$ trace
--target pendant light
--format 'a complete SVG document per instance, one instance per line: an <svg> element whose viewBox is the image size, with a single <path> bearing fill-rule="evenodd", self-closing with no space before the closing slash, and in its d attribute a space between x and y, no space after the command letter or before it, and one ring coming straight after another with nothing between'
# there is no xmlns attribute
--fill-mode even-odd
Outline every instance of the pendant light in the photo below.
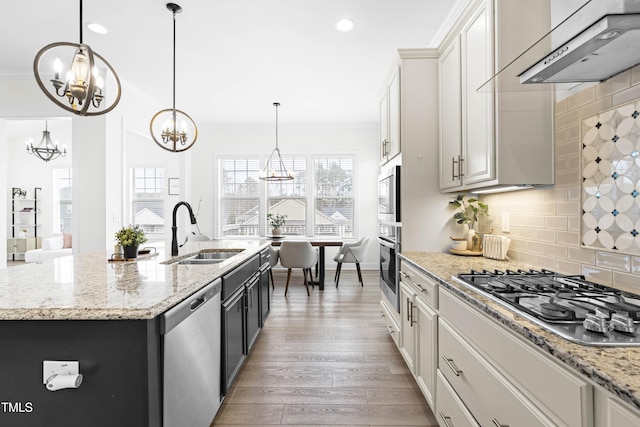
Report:
<svg viewBox="0 0 640 427"><path fill-rule="evenodd" d="M66 154L66 149L63 145L62 152L58 147L57 140L54 144L51 140L50 133L48 130L48 122L45 120L45 129L40 143L36 146L33 145L33 139L26 140L26 149L29 154L33 154L42 160L46 162L53 160L61 156L64 157Z"/></svg>
<svg viewBox="0 0 640 427"><path fill-rule="evenodd" d="M265 167L260 172L259 179L267 181L280 181L293 180L294 176L292 172L287 170L282 159L278 144L278 111L279 103L276 102L272 104L275 106L276 114L275 143L275 147L266 163Z"/></svg>
<svg viewBox="0 0 640 427"><path fill-rule="evenodd" d="M156 113L152 119L150 125L150 131L154 142L162 148L169 151L176 152L184 151L192 147L196 140L198 135L198 131L195 123L189 115L175 108L176 86L176 79L175 75L176 63L176 30L176 14L182 12L182 8L178 5L174 3L167 3L165 7L173 13L173 105L171 109L165 109Z"/></svg>
<svg viewBox="0 0 640 427"><path fill-rule="evenodd" d="M33 67L37 84L47 97L60 107L75 114L83 116L94 116L104 114L112 110L119 102L121 95L121 87L119 79L115 71L108 62L88 45L83 43L83 2L80 0L80 20L79 25L80 43L59 42L50 44L42 48L35 57ZM65 72L65 64L69 64L69 69ZM108 90L113 90L112 94L107 95Z"/></svg>

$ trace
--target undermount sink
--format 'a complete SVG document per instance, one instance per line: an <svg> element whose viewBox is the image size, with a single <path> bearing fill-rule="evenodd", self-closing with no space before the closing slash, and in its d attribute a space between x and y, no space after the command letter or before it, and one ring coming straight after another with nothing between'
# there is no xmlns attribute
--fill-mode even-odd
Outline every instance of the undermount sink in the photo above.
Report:
<svg viewBox="0 0 640 427"><path fill-rule="evenodd" d="M222 262L242 252L242 250L228 250L224 251L211 251L201 252L181 260L176 263L178 264L213 264Z"/></svg>

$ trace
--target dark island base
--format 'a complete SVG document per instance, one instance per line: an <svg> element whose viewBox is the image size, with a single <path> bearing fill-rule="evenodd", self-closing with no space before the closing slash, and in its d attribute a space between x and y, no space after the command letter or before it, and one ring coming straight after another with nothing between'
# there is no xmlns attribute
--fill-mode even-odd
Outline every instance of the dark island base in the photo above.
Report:
<svg viewBox="0 0 640 427"><path fill-rule="evenodd" d="M0 321L0 426L24 427L45 426L85 427L140 426L162 426L160 342L157 320L100 321ZM84 377L80 388L48 391L43 383L43 360L79 361L80 372Z"/></svg>

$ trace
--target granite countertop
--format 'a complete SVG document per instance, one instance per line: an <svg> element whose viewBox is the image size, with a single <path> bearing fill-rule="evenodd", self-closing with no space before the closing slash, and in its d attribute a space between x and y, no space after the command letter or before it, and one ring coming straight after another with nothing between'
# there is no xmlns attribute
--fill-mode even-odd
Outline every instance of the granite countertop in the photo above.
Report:
<svg viewBox="0 0 640 427"><path fill-rule="evenodd" d="M543 351L582 374L640 410L640 347L598 347L576 344L547 331L488 298L452 280L452 276L472 270L492 269L507 270L528 269L533 267L513 262L492 260L486 258L457 256L444 253L402 252L402 257L416 264L443 286L526 339Z"/></svg>
<svg viewBox="0 0 640 427"><path fill-rule="evenodd" d="M161 244L157 249L159 255L139 258L135 261L109 261L110 253L103 251L54 259L38 263L32 263L0 270L0 320L129 320L154 318L240 264L269 245L269 241L251 240L218 240L218 241L190 243L181 249L179 258L166 256ZM200 250L216 251L226 249L243 249L237 255L217 264L195 265L184 265L164 262L185 258Z"/></svg>

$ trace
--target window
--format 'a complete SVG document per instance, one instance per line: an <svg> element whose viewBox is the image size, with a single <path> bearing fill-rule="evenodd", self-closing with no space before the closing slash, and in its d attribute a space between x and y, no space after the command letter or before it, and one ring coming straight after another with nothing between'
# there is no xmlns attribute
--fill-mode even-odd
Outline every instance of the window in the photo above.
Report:
<svg viewBox="0 0 640 427"><path fill-rule="evenodd" d="M281 228L282 234L295 235L307 235L307 213L306 186L307 158L283 158L286 169L293 172L294 176L294 180L282 181L267 181L267 213L279 213L287 216L285 223Z"/></svg>
<svg viewBox="0 0 640 427"><path fill-rule="evenodd" d="M72 232L72 169L68 168L62 169L53 169L53 217L53 233L59 234Z"/></svg>
<svg viewBox="0 0 640 427"><path fill-rule="evenodd" d="M314 159L315 193L315 226L314 235L354 237L353 216L354 203L353 192L353 171L354 163L353 158L335 157Z"/></svg>
<svg viewBox="0 0 640 427"><path fill-rule="evenodd" d="M259 236L260 202L259 159L238 158L220 160L221 204L220 208L221 216L221 236Z"/></svg>
<svg viewBox="0 0 640 427"><path fill-rule="evenodd" d="M146 167L148 168L133 168L133 181L132 202L133 222L141 226L145 232L149 240L160 239L164 238L164 168Z"/></svg>
<svg viewBox="0 0 640 427"><path fill-rule="evenodd" d="M261 165L258 158L246 158L242 157L219 159L220 187L220 236L258 236L268 234L264 219L267 213L278 213L286 215L286 221L282 229L283 234L294 235L312 235L354 237L354 156L326 156L320 157L300 156L283 158L286 168L294 173L294 181L260 181L258 177Z"/></svg>

